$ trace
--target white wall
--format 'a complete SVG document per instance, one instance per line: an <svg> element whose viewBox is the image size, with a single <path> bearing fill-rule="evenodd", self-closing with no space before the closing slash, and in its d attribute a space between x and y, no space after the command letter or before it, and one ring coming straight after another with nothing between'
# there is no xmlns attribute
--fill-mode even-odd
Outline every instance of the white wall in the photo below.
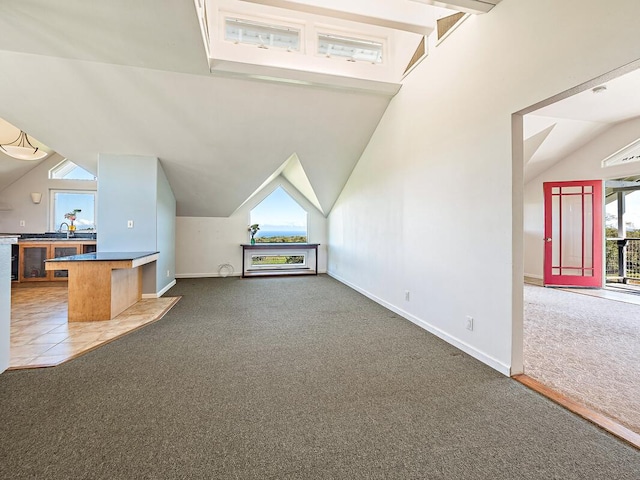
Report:
<svg viewBox="0 0 640 480"><path fill-rule="evenodd" d="M161 164L158 164L157 191L157 250L165 253L157 260L156 283L157 293L162 293L175 284L175 253L176 219L176 200L163 168Z"/></svg>
<svg viewBox="0 0 640 480"><path fill-rule="evenodd" d="M10 273L11 259L11 243L15 243L16 238L4 237L0 237L0 373L7 369L10 363L10 328L11 306L11 277Z"/></svg>
<svg viewBox="0 0 640 480"><path fill-rule="evenodd" d="M249 224L250 211L278 187L282 186L308 213L308 243L321 243L318 250L318 272L323 273L327 271L326 218L284 178L279 176L229 217L177 217L176 228L176 277L211 277L228 275L228 270L219 268L225 264L232 264L235 276L242 274L242 251L240 244L249 242L250 237L247 228Z"/></svg>
<svg viewBox="0 0 640 480"><path fill-rule="evenodd" d="M551 181L594 180L613 179L640 174L640 163L634 163L606 168L601 168L601 161L613 153L629 144L637 139L640 128L640 117L616 125L595 138L526 184L524 191L524 274L536 278L543 278L544 244L544 218L543 183Z"/></svg>
<svg viewBox="0 0 640 480"><path fill-rule="evenodd" d="M0 211L0 232L11 233L42 233L53 230L49 224L50 212L50 191L54 189L97 191L97 182L92 181L48 179L49 170L64 160L59 154L54 154L0 192L0 203L9 203L14 209L7 211ZM42 193L41 204L33 204L30 195L31 191ZM20 220L25 220L25 227L20 226Z"/></svg>
<svg viewBox="0 0 640 480"><path fill-rule="evenodd" d="M523 267L518 246L522 241L522 167L512 165L512 114L588 80L640 58L640 51L635 32L640 5L636 0L621 0L614 9L599 0L504 0L487 15L472 16L441 44L407 77L399 94L393 99L329 217L329 273L506 374L521 372L522 290ZM466 330L466 314L475 317L474 331ZM405 291L410 291L410 301L405 301Z"/></svg>

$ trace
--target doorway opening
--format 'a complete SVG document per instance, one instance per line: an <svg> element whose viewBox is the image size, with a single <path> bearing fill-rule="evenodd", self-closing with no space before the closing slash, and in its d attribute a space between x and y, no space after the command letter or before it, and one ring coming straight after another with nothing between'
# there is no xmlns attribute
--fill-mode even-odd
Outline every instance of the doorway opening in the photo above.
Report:
<svg viewBox="0 0 640 480"><path fill-rule="evenodd" d="M640 175L605 181L605 242L606 288L617 291L640 295Z"/></svg>
<svg viewBox="0 0 640 480"><path fill-rule="evenodd" d="M640 82L640 61L585 83L514 114L514 170L522 167L523 189L522 207L523 223L523 272L525 277L522 325L514 321L514 357L517 356L518 327L522 326L522 384L531 379L534 389L581 415L580 411L594 414L588 419L640 447L640 403L640 392L634 379L640 374L640 363L633 340L640 335L640 296L626 293L640 285L640 252L636 253L636 245L640 246L640 206L633 206L640 196L640 162L629 160L629 155L619 162L604 165L603 161L637 144L640 124L640 98L629 101L628 92L636 91ZM592 245L603 264L599 285L594 288L543 288L546 244L543 183L548 182L570 182L578 180L595 180L603 186L602 201L593 205L593 217L601 219L600 246ZM573 230L580 233L578 240L568 238L567 260L575 261L570 255L584 248L584 229L581 223ZM591 270L579 254L581 264L571 263L572 273ZM614 289L628 289L622 294ZM573 207L584 207L581 201Z"/></svg>

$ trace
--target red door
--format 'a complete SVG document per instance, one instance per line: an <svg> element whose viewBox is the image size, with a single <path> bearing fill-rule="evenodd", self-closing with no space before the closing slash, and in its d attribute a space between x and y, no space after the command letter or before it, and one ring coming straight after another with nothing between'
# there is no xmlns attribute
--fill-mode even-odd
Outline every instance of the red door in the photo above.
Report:
<svg viewBox="0 0 640 480"><path fill-rule="evenodd" d="M572 181L568 182L544 182L545 235L544 262L544 284L549 285L585 287L602 287L603 275L602 269L603 259L602 243L603 233L602 181Z"/></svg>

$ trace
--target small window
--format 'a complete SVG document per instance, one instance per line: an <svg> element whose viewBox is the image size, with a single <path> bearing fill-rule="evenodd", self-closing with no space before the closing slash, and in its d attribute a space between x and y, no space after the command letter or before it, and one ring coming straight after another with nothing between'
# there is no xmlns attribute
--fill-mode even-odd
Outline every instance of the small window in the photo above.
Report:
<svg viewBox="0 0 640 480"><path fill-rule="evenodd" d="M306 267L306 255L298 255L274 254L272 255L268 254L266 255L252 255L251 260L251 266L261 268L302 268Z"/></svg>
<svg viewBox="0 0 640 480"><path fill-rule="evenodd" d="M51 230L56 231L65 230L73 224L76 232L87 232L96 230L95 217L96 192L92 191L74 191L52 190L51 195L52 215ZM70 219L67 214L76 211L74 218Z"/></svg>
<svg viewBox="0 0 640 480"><path fill-rule="evenodd" d="M94 181L96 180L96 176L69 160L66 159L54 167L49 172L49 178L52 179L77 180L87 180Z"/></svg>
<svg viewBox="0 0 640 480"><path fill-rule="evenodd" d="M300 51L300 30L291 27L276 25L272 25L235 18L225 18L225 40L240 44L256 45L261 48L276 48L291 51Z"/></svg>
<svg viewBox="0 0 640 480"><path fill-rule="evenodd" d="M373 63L375 64L382 63L383 57L383 43L375 41L361 39L330 34L321 34L318 35L318 53L328 57L336 57L343 58L353 62L360 61Z"/></svg>

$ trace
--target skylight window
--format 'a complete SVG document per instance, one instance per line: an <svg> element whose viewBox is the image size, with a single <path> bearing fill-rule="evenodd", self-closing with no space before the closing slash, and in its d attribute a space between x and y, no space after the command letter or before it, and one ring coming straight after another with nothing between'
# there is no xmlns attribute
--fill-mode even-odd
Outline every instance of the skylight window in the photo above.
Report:
<svg viewBox="0 0 640 480"><path fill-rule="evenodd" d="M377 64L382 63L383 57L383 43L375 41L336 35L319 33L318 38L318 53L330 57L334 57L345 58L349 61L362 61Z"/></svg>
<svg viewBox="0 0 640 480"><path fill-rule="evenodd" d="M225 18L225 40L239 44L256 45L261 48L274 48L283 49L289 51L300 51L300 30L292 27L266 24L237 18Z"/></svg>

